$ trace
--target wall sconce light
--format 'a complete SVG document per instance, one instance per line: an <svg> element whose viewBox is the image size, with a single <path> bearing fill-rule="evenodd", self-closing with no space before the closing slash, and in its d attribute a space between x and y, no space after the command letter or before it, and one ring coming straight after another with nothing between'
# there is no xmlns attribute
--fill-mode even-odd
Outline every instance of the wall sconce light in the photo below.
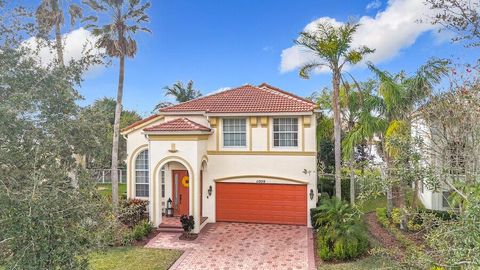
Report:
<svg viewBox="0 0 480 270"><path fill-rule="evenodd" d="M310 199L313 200L314 194L313 188L312 190L311 188L309 195Z"/></svg>
<svg viewBox="0 0 480 270"><path fill-rule="evenodd" d="M213 189L211 185L210 185L208 189L208 196L211 196L212 194Z"/></svg>

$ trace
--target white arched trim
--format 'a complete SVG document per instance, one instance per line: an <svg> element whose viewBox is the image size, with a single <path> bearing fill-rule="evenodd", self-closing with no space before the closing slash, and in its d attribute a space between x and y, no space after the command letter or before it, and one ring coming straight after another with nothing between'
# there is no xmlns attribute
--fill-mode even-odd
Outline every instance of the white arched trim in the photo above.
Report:
<svg viewBox="0 0 480 270"><path fill-rule="evenodd" d="M128 197L130 198L134 197L135 192L134 173L135 169L134 162L136 159L139 153L140 153L144 150L148 150L148 144L143 144L136 148L129 157L128 165L127 184L130 188L129 187Z"/></svg>
<svg viewBox="0 0 480 270"><path fill-rule="evenodd" d="M159 183L158 174L159 176L159 170L165 165L170 162L177 162L183 165L187 169L189 176L189 186L190 184L189 192L189 196L193 195L194 177L194 171L192 167L188 161L181 157L177 156L169 156L160 160L155 167L152 175L153 179L152 184L152 192L151 196L152 200L152 219L154 222L156 221L157 209L160 209L160 201L157 195L157 183ZM192 208L189 207L189 212L193 211L194 204L194 200L190 199L191 204L192 202Z"/></svg>

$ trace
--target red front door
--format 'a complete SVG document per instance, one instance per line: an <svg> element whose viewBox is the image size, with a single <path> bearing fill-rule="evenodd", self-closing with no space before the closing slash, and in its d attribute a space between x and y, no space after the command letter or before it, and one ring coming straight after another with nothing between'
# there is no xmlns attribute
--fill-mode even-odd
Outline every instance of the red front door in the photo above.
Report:
<svg viewBox="0 0 480 270"><path fill-rule="evenodd" d="M173 186L172 184L173 190L173 201L174 215L178 216L181 215L189 215L189 178L187 170L173 170L173 180L172 178Z"/></svg>

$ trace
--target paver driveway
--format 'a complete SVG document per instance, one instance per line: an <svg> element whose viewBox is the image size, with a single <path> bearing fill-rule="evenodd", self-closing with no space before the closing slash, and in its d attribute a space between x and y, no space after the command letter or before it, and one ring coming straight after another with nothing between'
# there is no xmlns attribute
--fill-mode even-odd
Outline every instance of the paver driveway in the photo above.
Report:
<svg viewBox="0 0 480 270"><path fill-rule="evenodd" d="M145 246L155 248L182 249L186 251L170 269L290 269L315 269L314 265L312 231L304 226L279 225L267 224L227 223L207 224L196 241L178 241L179 234L173 233L160 233Z"/></svg>

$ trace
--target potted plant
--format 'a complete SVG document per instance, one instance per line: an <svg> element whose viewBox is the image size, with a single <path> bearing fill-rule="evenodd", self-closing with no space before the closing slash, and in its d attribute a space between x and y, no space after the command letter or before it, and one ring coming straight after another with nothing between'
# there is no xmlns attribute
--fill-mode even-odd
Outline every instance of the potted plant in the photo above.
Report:
<svg viewBox="0 0 480 270"><path fill-rule="evenodd" d="M198 235L197 234L193 234L191 233L194 228L194 220L193 216L183 215L180 217L180 221L182 225L184 232L180 237L181 240L194 240L196 239Z"/></svg>

